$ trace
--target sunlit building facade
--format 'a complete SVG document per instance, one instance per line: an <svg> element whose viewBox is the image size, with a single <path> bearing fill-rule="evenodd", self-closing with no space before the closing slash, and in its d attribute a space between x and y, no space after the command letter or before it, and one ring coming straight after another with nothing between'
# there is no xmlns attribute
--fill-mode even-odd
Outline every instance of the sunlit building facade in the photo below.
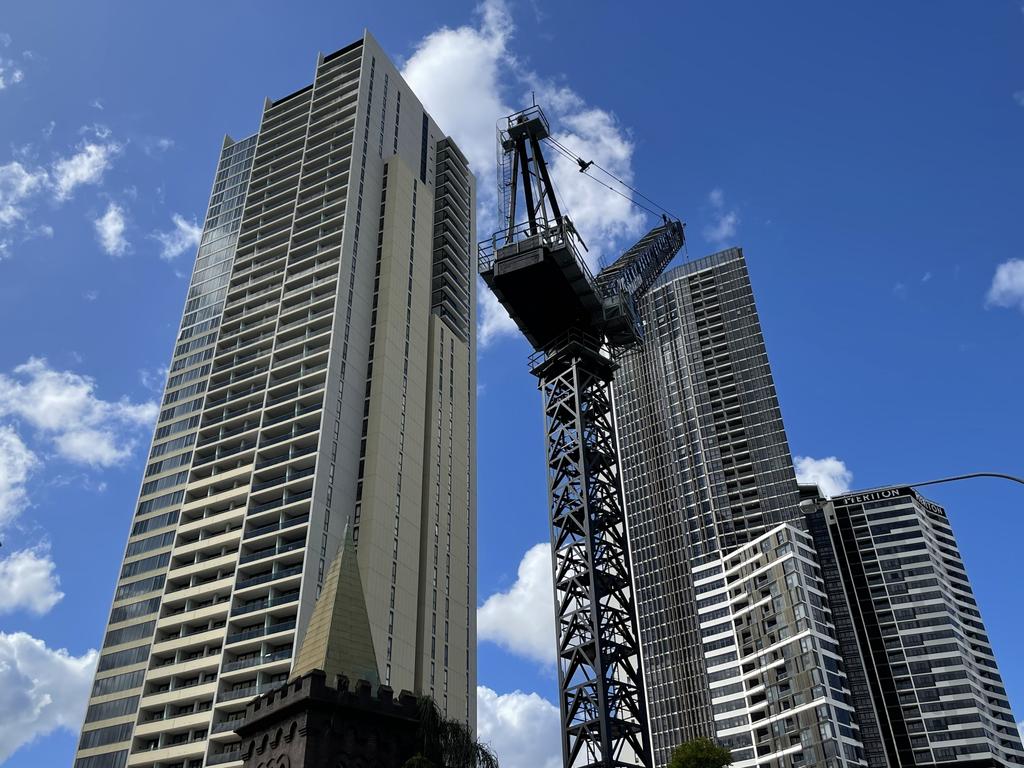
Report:
<svg viewBox="0 0 1024 768"><path fill-rule="evenodd" d="M324 579L344 541L355 552L380 683L432 696L445 715L475 724L475 284L470 270L476 192L466 158L433 121L375 40L369 35L317 60L312 84L264 106L259 132L247 139L223 142L200 245L123 561L74 768L184 768L242 764L234 729L249 699L287 679Z"/></svg>

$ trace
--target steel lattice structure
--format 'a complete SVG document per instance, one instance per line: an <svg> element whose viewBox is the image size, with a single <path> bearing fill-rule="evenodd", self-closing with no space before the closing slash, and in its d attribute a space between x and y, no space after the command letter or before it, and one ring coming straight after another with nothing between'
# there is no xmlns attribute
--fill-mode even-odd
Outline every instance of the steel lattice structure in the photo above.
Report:
<svg viewBox="0 0 1024 768"><path fill-rule="evenodd" d="M546 431L558 651L558 666L565 766L649 766L650 749L632 589L630 563L621 492L610 384L615 365L602 354L600 341L579 334L569 338L533 369L543 396Z"/></svg>
<svg viewBox="0 0 1024 768"><path fill-rule="evenodd" d="M531 371L539 380L545 416L563 759L565 768L653 767L614 420L612 382L616 365L612 352L642 341L634 304L683 245L683 225L666 219L594 279L575 246L583 243L570 220L560 212L539 142L550 135L542 110L535 107L508 117L507 128L499 131L501 202L507 226L479 247L479 272L536 351L531 360ZM520 191L524 201L525 221L515 221Z"/></svg>

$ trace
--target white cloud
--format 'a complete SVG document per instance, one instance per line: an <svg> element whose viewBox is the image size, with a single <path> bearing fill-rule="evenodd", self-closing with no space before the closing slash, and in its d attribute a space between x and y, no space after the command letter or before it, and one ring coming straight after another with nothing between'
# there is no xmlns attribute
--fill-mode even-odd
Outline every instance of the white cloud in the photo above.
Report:
<svg viewBox="0 0 1024 768"><path fill-rule="evenodd" d="M146 154L152 156L156 154L165 152L173 148L175 143L173 139L166 137L156 137L147 139L143 144L143 148Z"/></svg>
<svg viewBox="0 0 1024 768"><path fill-rule="evenodd" d="M79 657L73 656L64 649L51 649L42 641L22 632L9 634L0 632L0 763L5 762L17 749L60 728L75 735L81 725L97 658L96 650L91 650Z"/></svg>
<svg viewBox="0 0 1024 768"><path fill-rule="evenodd" d="M167 366L159 366L152 369L140 369L139 372L140 381L145 388L157 394L162 394L166 382L168 371Z"/></svg>
<svg viewBox="0 0 1024 768"><path fill-rule="evenodd" d="M1024 90L1014 92L1013 97L1014 101L1019 105L1024 107Z"/></svg>
<svg viewBox="0 0 1024 768"><path fill-rule="evenodd" d="M517 579L508 591L492 594L477 611L478 638L492 642L518 655L547 664L553 663L555 658L555 635L551 549L548 543L540 543L527 550L518 566Z"/></svg>
<svg viewBox="0 0 1024 768"><path fill-rule="evenodd" d="M89 103L91 107L100 111L104 111L104 106L98 98L93 100Z"/></svg>
<svg viewBox="0 0 1024 768"><path fill-rule="evenodd" d="M0 56L0 91L5 90L8 86L20 83L24 78L24 72L19 64L14 60ZM0 33L0 47L6 48L10 47L12 40L11 36L6 33ZM23 54L26 59L31 59L30 51Z"/></svg>
<svg viewBox="0 0 1024 768"><path fill-rule="evenodd" d="M1024 312L1024 260L1018 259L1011 259L998 265L986 298L986 305L1009 308L1018 308Z"/></svg>
<svg viewBox="0 0 1024 768"><path fill-rule="evenodd" d="M202 233L202 228L193 221L188 221L179 214L175 213L171 216L174 228L167 232L156 232L151 236L161 244L160 258L169 261L178 257L190 249L198 247Z"/></svg>
<svg viewBox="0 0 1024 768"><path fill-rule="evenodd" d="M0 425L0 528L13 521L28 503L25 485L32 470L38 466L38 460L35 455L25 444L14 429L7 425Z"/></svg>
<svg viewBox="0 0 1024 768"><path fill-rule="evenodd" d="M99 298L100 292L95 289L84 291L83 298L91 302L95 301Z"/></svg>
<svg viewBox="0 0 1024 768"><path fill-rule="evenodd" d="M112 202L110 202L103 216L93 222L100 244L108 255L118 257L127 253L129 245L125 237L126 221L123 208Z"/></svg>
<svg viewBox="0 0 1024 768"><path fill-rule="evenodd" d="M451 134L465 154L479 180L478 195L483 208L485 199L491 206L497 201L492 181L495 158L495 121L513 112L501 95L503 88L502 78L510 61L508 43L514 31L513 21L503 0L486 0L478 8L479 26L464 25L454 29L444 27L429 34L418 44L403 68L403 76L441 128ZM491 214L486 217L493 222L494 218ZM486 231L481 221L481 233Z"/></svg>
<svg viewBox="0 0 1024 768"><path fill-rule="evenodd" d="M727 210L724 193L720 188L715 188L709 193L708 200L711 207L711 222L704 227L703 232L705 239L717 246L722 246L736 236L740 220L739 214L735 209Z"/></svg>
<svg viewBox="0 0 1024 768"><path fill-rule="evenodd" d="M112 130L107 125L100 123L93 123L90 125L85 125L79 128L78 134L83 135L92 135L97 139L104 140L108 139L112 134Z"/></svg>
<svg viewBox="0 0 1024 768"><path fill-rule="evenodd" d="M478 292L480 308L479 306L478 339L481 347L486 347L499 337L516 334L518 330L516 325L491 291L482 284Z"/></svg>
<svg viewBox="0 0 1024 768"><path fill-rule="evenodd" d="M833 456L821 459L804 456L795 456L795 466L797 481L802 484L816 484L822 493L829 497L840 495L849 491L854 474L848 469L843 461Z"/></svg>
<svg viewBox="0 0 1024 768"><path fill-rule="evenodd" d="M95 383L91 378L68 371L58 371L50 367L45 359L33 358L14 369L14 378L0 373L0 415L18 417L51 439L59 455L68 460L93 466L109 466L125 460L134 448L136 431L153 425L158 409L156 403L133 403L123 398L118 401L105 401L95 395Z"/></svg>
<svg viewBox="0 0 1024 768"><path fill-rule="evenodd" d="M69 199L76 188L84 184L98 184L102 179L103 175L110 167L114 158L121 152L121 146L115 143L98 143L87 141L79 147L78 151L72 156L58 160L53 167L53 188L57 202ZM101 134L100 138L107 138Z"/></svg>
<svg viewBox="0 0 1024 768"><path fill-rule="evenodd" d="M9 227L25 217L23 205L26 200L45 185L48 177L45 171L39 169L33 170L28 169L17 161L13 161L0 167L0 228Z"/></svg>
<svg viewBox="0 0 1024 768"><path fill-rule="evenodd" d="M561 746L560 719L558 708L537 694L518 691L500 695L486 686L477 686L478 739L492 748L503 768L562 768Z"/></svg>
<svg viewBox="0 0 1024 768"><path fill-rule="evenodd" d="M20 83L24 78L24 74L23 70L19 68L14 61L6 59L0 58L0 90L5 90L8 86Z"/></svg>
<svg viewBox="0 0 1024 768"><path fill-rule="evenodd" d="M109 141L110 129L96 125L82 128L80 133L90 135L70 154L55 160L50 168L33 167L30 160L31 154L28 147L14 150L15 159L0 167L0 230L9 229L19 224L25 239L36 237L52 237L53 230L51 226L33 224L28 217L34 203L45 195L51 197L53 203L59 204L71 198L78 186L99 184L115 158L123 149L116 141ZM0 258L9 255L10 239L0 241ZM53 122L43 133L48 137L53 128Z"/></svg>
<svg viewBox="0 0 1024 768"><path fill-rule="evenodd" d="M23 608L38 615L44 615L65 596L59 589L60 580L55 571L56 567L46 546L39 546L34 548L16 551L0 561L0 583L5 587L0 592L0 613L10 613Z"/></svg>

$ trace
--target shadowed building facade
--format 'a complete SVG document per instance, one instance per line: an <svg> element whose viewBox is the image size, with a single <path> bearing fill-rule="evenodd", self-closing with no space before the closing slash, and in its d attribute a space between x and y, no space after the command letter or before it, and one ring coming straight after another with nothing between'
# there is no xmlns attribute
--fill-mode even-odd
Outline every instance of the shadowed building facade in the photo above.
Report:
<svg viewBox="0 0 1024 768"><path fill-rule="evenodd" d="M640 348L624 356L615 380L616 409L648 705L656 765L667 764L672 748L685 739L714 734L712 705L704 662L692 569L710 562L781 523L799 517L799 493L747 271L741 250L731 249L669 269L644 298L640 308L646 340Z"/></svg>
<svg viewBox="0 0 1024 768"><path fill-rule="evenodd" d="M182 768L242 764L236 727L249 699L286 681L330 568L367 628L361 650L386 685L433 697L444 715L475 725L475 284L470 272L470 244L474 242L474 180L460 150L432 120L374 39L368 36L317 60L312 84L265 105L258 133L223 145L190 287L118 582L75 764L76 768Z"/></svg>

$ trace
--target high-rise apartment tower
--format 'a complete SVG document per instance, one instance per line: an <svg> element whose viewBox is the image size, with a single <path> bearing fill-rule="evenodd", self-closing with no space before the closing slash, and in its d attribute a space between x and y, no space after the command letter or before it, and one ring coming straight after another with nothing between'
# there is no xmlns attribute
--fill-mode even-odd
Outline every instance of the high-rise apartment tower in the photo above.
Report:
<svg viewBox="0 0 1024 768"><path fill-rule="evenodd" d="M645 331L645 344L624 357L615 381L616 409L649 714L656 764L667 764L672 748L682 740L716 733L703 652L692 569L715 561L785 521L799 518L799 493L743 254L739 249L730 249L668 270L644 298L640 309Z"/></svg>
<svg viewBox="0 0 1024 768"><path fill-rule="evenodd" d="M362 585L351 615L366 615L379 681L433 697L446 715L475 724L475 395L474 280L470 268L474 229L474 181L461 150L436 125L375 40L366 33L361 40L317 60L313 84L265 105L258 133L240 141L225 140L138 502L133 518L74 768L193 768L241 763L233 729L249 698L287 679L325 577ZM341 555L352 558L341 568L330 568Z"/></svg>
<svg viewBox="0 0 1024 768"><path fill-rule="evenodd" d="M945 512L909 488L889 488L823 500L815 487L797 485L743 254L733 248L667 271L642 301L645 345L624 356L615 380L616 409L649 714L656 764L665 766L675 745L691 737L712 736L733 750L734 766L913 768L954 762L980 768L1024 765L1021 743L1003 684Z"/></svg>
<svg viewBox="0 0 1024 768"><path fill-rule="evenodd" d="M992 648L945 510L908 487L889 487L818 500L809 506L808 522L824 569L833 571L838 593L831 598L832 607L850 614L851 639L844 638L844 655L852 661L857 650L846 650L853 639L858 644L869 701L858 703L858 711L873 706L890 768L914 768L947 764L980 767L1024 765L1024 749Z"/></svg>

